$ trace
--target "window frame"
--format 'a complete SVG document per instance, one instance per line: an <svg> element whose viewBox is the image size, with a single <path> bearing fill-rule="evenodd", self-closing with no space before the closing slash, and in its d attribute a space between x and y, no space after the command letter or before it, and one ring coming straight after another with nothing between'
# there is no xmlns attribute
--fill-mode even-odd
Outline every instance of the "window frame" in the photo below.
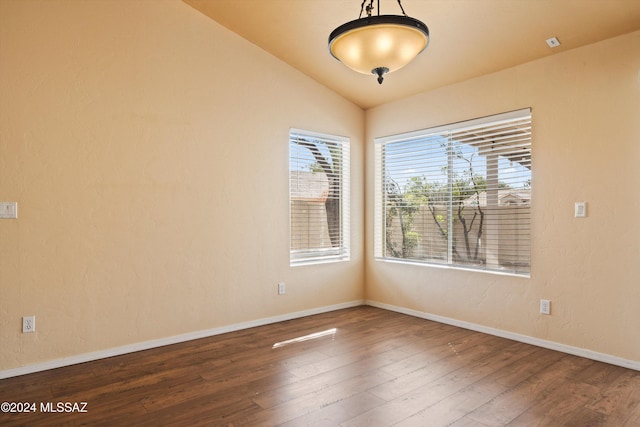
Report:
<svg viewBox="0 0 640 427"><path fill-rule="evenodd" d="M350 261L350 154L350 138L341 136L295 128L291 128L289 132L289 147L288 151L289 169L289 259L291 267L305 265ZM320 142L333 144L340 149L340 164L338 172L339 176L339 233L340 245L333 247L312 247L304 249L295 249L293 244L295 236L294 226L293 195L293 188L292 184L294 168L292 169L294 138L306 138ZM327 222L327 231L329 234L329 226ZM333 167L333 158L330 163Z"/></svg>
<svg viewBox="0 0 640 427"><path fill-rule="evenodd" d="M374 190L374 255L376 260L451 269L467 270L497 274L510 275L527 278L531 277L531 219L532 165L531 161L532 153L532 108L527 108L509 112L399 134L376 138L374 140L374 171L375 175ZM452 239L455 232L452 217L453 195L449 194L446 230L448 238L446 260L442 262L437 262L432 259L420 259L408 257L389 256L387 249L386 225L387 221L386 215L390 205L386 205L388 194L388 178L384 175L386 168L384 153L384 147L395 143L400 144L423 139L427 140L436 136L446 134L447 140L457 142L452 135L466 130L519 119L529 121L528 153L529 179L529 200L527 204L529 212L526 218L526 226L528 230L526 236L528 248L527 255L527 264L506 267L502 264L497 264L488 265L486 257L482 265L477 265L454 262L452 254ZM445 153L449 169L451 171L451 150ZM451 174L447 179L446 184L450 192L453 191ZM501 201L496 204L486 205L493 208L497 207L498 215ZM496 193L500 184L496 177ZM506 249L507 255L512 255L511 249ZM501 169L495 166L496 176ZM406 236L405 231L400 231L402 236ZM488 198L485 203L489 202Z"/></svg>

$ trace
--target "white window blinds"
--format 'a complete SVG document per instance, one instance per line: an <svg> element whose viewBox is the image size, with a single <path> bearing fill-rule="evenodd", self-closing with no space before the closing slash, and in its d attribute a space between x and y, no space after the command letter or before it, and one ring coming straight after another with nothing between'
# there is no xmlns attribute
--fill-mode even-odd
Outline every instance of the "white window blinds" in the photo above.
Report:
<svg viewBox="0 0 640 427"><path fill-rule="evenodd" d="M290 261L291 265L349 259L349 167L350 163L349 140L346 138L293 129L290 131L289 150L290 222Z"/></svg>
<svg viewBox="0 0 640 427"><path fill-rule="evenodd" d="M530 271L531 175L531 110L527 109L376 140L376 180L375 253L379 258L411 261L528 275Z"/></svg>

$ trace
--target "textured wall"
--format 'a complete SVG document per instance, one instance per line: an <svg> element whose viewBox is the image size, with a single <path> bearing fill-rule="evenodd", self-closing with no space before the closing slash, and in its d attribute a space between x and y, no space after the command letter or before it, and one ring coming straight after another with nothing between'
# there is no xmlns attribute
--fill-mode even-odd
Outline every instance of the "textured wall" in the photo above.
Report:
<svg viewBox="0 0 640 427"><path fill-rule="evenodd" d="M0 370L54 359L355 300L363 298L363 192L352 191L352 261L311 267L289 268L288 133L291 127L352 137L352 186L363 188L363 111L177 0L121 1L0 1L0 200L19 202L19 220L0 220ZM36 334L20 334L22 315L37 315ZM277 296L277 282L287 282L287 295Z"/></svg>
<svg viewBox="0 0 640 427"><path fill-rule="evenodd" d="M367 113L367 147L372 147L372 138L532 106L534 123L534 241L531 280L373 261L373 168L367 168L366 247L363 235L363 118L363 111L178 1L0 1L0 201L19 201L19 220L0 220L0 370L4 369L363 298L363 249L367 255L367 295L370 299L640 361L640 342L636 333L640 319L639 238L640 126L640 33L634 33L380 107ZM288 265L288 127L352 137L352 262L290 269ZM20 334L20 316L37 315L37 333ZM588 201L589 218L573 219L573 202ZM552 299L552 317L538 315L538 299ZM287 282L287 295L276 296L276 282ZM367 150L366 163L372 165L372 150Z"/></svg>
<svg viewBox="0 0 640 427"><path fill-rule="evenodd" d="M367 299L591 350L640 362L640 340L637 335L640 322L640 274L638 268L640 257L640 199L637 187L640 176L640 31L581 48L382 106L366 112L367 164L373 164L373 138L529 107L533 109L532 271L531 279L374 261L372 245L367 245L366 287ZM373 234L373 168L367 168L367 241L371 241ZM588 217L580 220L573 217L575 201L588 202ZM552 300L552 316L541 316L538 311L540 298Z"/></svg>

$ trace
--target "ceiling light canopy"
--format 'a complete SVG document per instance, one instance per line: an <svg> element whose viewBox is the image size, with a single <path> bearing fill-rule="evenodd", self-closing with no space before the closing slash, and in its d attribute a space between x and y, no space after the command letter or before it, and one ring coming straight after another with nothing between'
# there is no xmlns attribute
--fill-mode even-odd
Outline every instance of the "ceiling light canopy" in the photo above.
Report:
<svg viewBox="0 0 640 427"><path fill-rule="evenodd" d="M382 83L384 74L395 71L405 66L427 47L429 40L429 29L423 22L407 16L399 0L397 0L403 15L380 15L379 0L378 1L378 15L371 15L374 8L372 0L366 6L366 17L362 18L362 14L367 0L363 0L359 18L337 27L329 36L329 49L332 56L353 70L365 74L373 74L378 76L378 83Z"/></svg>

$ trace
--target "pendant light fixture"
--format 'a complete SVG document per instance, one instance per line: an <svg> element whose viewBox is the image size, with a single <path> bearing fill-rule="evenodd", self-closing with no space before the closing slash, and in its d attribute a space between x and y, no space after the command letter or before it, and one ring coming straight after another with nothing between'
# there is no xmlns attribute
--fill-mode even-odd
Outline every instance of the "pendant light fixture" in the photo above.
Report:
<svg viewBox="0 0 640 427"><path fill-rule="evenodd" d="M365 6L368 0L363 0L359 17L336 28L329 36L329 50L332 56L353 70L365 74L372 74L377 75L379 84L383 82L385 74L395 71L405 66L427 47L429 40L429 31L427 26L422 22L406 15L400 0L397 0L403 15L380 15L380 0L377 0L377 15L372 14L374 7L373 0L369 0L369 4ZM366 17L362 17L363 11L366 11Z"/></svg>

